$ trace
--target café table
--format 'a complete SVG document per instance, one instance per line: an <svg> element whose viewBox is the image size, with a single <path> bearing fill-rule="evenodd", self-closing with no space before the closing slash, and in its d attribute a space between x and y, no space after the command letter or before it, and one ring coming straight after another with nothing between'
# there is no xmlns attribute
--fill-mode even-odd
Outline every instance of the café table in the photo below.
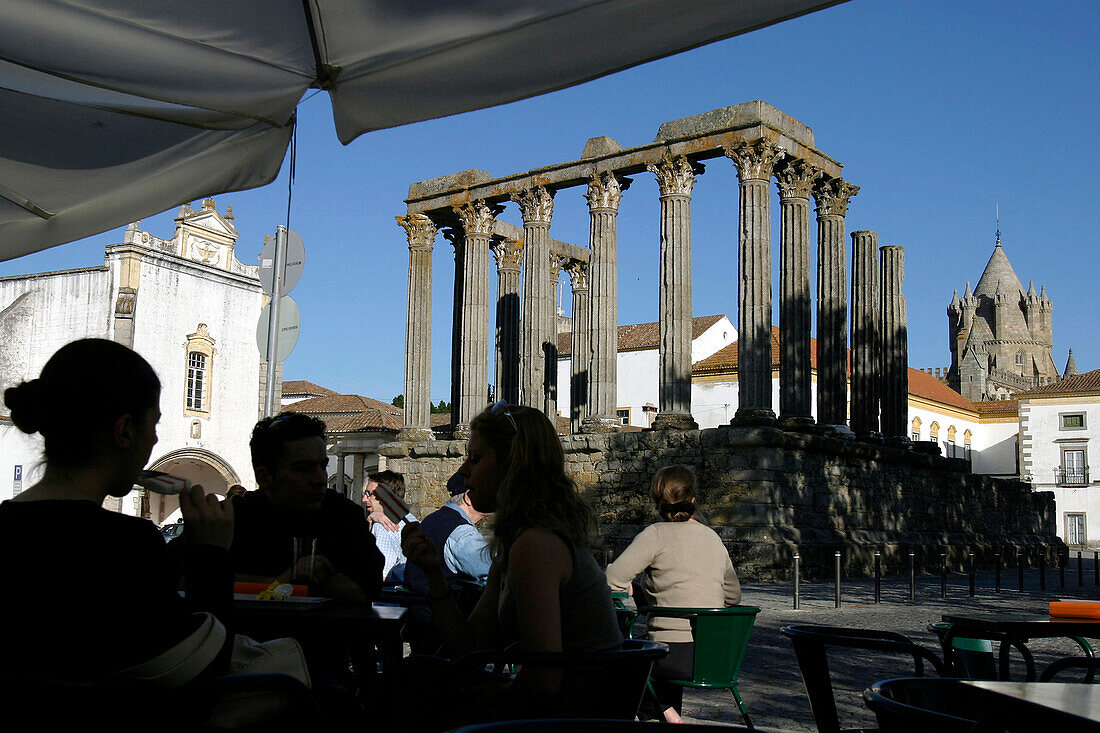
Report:
<svg viewBox="0 0 1100 733"><path fill-rule="evenodd" d="M985 704L994 705L1001 711L1004 720L1020 720L1027 719L1041 721L1043 728L1049 730L1100 731L1100 686L1089 684L1049 682L1027 682L964 680L961 685L983 691L989 695Z"/></svg>
<svg viewBox="0 0 1100 733"><path fill-rule="evenodd" d="M1034 660L1026 646L1027 641L1038 638L1081 637L1100 640L1100 619L1057 618L1046 615L983 613L944 613L941 620L952 625L942 637L943 656L950 672L954 669L953 640L957 637L987 639L1001 642L999 653L999 675L1002 680L1009 680L1009 656L1011 647L1015 642L1023 652L1026 670L1026 680L1030 682L1036 679Z"/></svg>

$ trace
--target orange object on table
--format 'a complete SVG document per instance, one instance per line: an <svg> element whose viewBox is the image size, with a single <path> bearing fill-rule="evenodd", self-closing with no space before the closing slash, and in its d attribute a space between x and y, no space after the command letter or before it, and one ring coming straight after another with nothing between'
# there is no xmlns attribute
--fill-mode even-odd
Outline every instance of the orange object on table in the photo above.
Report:
<svg viewBox="0 0 1100 733"><path fill-rule="evenodd" d="M1100 619L1100 602L1091 601L1056 601L1049 604L1049 614L1053 617L1077 618Z"/></svg>
<svg viewBox="0 0 1100 733"><path fill-rule="evenodd" d="M234 583L234 593L243 594L257 595L268 588L271 583L259 582L245 582L239 581ZM308 596L308 585L292 585L293 590L291 596Z"/></svg>

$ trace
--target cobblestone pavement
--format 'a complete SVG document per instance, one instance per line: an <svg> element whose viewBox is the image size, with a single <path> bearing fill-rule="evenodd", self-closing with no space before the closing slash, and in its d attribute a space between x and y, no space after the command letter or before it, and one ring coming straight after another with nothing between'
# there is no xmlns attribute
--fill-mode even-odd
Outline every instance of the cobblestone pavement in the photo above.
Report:
<svg viewBox="0 0 1100 733"><path fill-rule="evenodd" d="M761 607L741 675L740 691L755 725L776 730L815 731L803 684L789 640L778 630L790 623L809 623L899 631L939 655L939 648L927 624L940 621L942 614L964 610L1045 614L1048 601L1063 599L1100 600L1100 586L1094 585L1092 560L1085 559L1082 586L1077 583L1076 564L1071 564L1061 588L1057 569L1047 569L1046 590L1040 590L1038 571L1028 570L1023 593L1019 591L1016 570L1006 570L1002 575L1002 591L994 594L994 575L990 572L977 575L975 597L968 597L968 576L956 574L949 577L947 599L941 598L940 576L918 576L915 602L908 602L908 576L883 579L880 604L875 604L873 580L844 581L841 608L835 609L833 583L802 581L800 610L793 610L791 584L743 585L743 604ZM837 650L828 657L842 727L875 726L873 714L862 704L861 691L877 680L912 675L912 662L904 659L879 660L858 652ZM712 723L742 723L735 704L728 691L688 691L684 699L684 717L687 722ZM1029 643L1039 669L1057 657L1078 653L1078 647L1069 640L1039 640ZM1022 679L1023 663L1013 654L1013 679Z"/></svg>

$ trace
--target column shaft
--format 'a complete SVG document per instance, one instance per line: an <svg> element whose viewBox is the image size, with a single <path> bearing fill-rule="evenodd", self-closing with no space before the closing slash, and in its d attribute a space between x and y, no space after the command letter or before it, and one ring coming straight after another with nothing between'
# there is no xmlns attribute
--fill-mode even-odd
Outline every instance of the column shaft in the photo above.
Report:
<svg viewBox="0 0 1100 733"><path fill-rule="evenodd" d="M410 253L405 354L404 425L397 439L411 441L431 439L430 411L431 320L432 252L436 227L426 215L417 214L396 218L399 225L406 229Z"/></svg>
<svg viewBox="0 0 1100 733"><path fill-rule="evenodd" d="M495 371L496 399L504 399L511 404L519 403L519 390L520 280L520 260L522 253L522 243L506 240L497 243L493 249L497 264L498 278L496 320L496 357Z"/></svg>
<svg viewBox="0 0 1100 733"><path fill-rule="evenodd" d="M818 172L803 161L789 161L777 171L777 183L780 193L781 224L780 287L779 319L780 329L780 422L790 428L812 425L811 330L809 199L813 180Z"/></svg>
<svg viewBox="0 0 1100 733"><path fill-rule="evenodd" d="M852 364L851 427L858 437L876 436L879 431L880 342L879 332L880 320L879 272L877 234L869 230L852 231L852 305L851 334Z"/></svg>
<svg viewBox="0 0 1100 733"><path fill-rule="evenodd" d="M881 388L882 408L881 425L883 434L890 442L907 443L908 399L907 312L906 301L902 291L904 276L904 248L897 245L888 245L880 248L881 258L882 342L882 383Z"/></svg>
<svg viewBox="0 0 1100 733"><path fill-rule="evenodd" d="M698 427L691 415L692 286L691 257L690 195L694 181L694 173L688 159L682 158L666 159L662 164L646 166L657 175L661 193L660 285L659 338L659 412L653 423L654 428L694 429Z"/></svg>
<svg viewBox="0 0 1100 733"><path fill-rule="evenodd" d="M335 487L338 492L344 496L348 496L349 488L345 483L346 470L345 468L346 454L341 452L337 454L337 477Z"/></svg>
<svg viewBox="0 0 1100 733"><path fill-rule="evenodd" d="M520 205L524 223L523 280L520 350L521 362L521 404L543 410L553 421L557 414L550 411L549 366L556 368L556 345L553 341L553 305L555 300L550 281L550 243L549 231L553 208L552 196L548 190L539 186L514 195L513 199Z"/></svg>
<svg viewBox="0 0 1100 733"><path fill-rule="evenodd" d="M492 228L494 217L483 201L477 201L454 209L460 218L465 235L463 251L463 286L461 320L462 339L459 345L458 396L452 406L456 437L464 438L469 436L469 423L487 404L489 335L488 266Z"/></svg>
<svg viewBox="0 0 1100 733"><path fill-rule="evenodd" d="M573 433L580 432L583 419L589 416L588 382L592 359L590 343L591 321L588 272L588 264L580 261L572 261L569 266L572 289L572 324L570 393L570 428Z"/></svg>
<svg viewBox="0 0 1100 733"><path fill-rule="evenodd" d="M604 432L617 429L617 344L618 340L617 279L617 212L621 200L622 184L612 173L604 173L590 182L586 196L590 207L590 253L589 272L590 344L591 356L588 380L588 404L581 428L586 432Z"/></svg>
<svg viewBox="0 0 1100 733"><path fill-rule="evenodd" d="M452 335L450 367L451 371L449 400L451 404L450 425L452 432L456 431L458 414L457 409L460 399L462 374L461 369L461 352L464 336L463 307L466 289L465 270L465 257L466 243L464 234L459 227L444 229L444 237L450 241L454 248L454 270L452 308Z"/></svg>

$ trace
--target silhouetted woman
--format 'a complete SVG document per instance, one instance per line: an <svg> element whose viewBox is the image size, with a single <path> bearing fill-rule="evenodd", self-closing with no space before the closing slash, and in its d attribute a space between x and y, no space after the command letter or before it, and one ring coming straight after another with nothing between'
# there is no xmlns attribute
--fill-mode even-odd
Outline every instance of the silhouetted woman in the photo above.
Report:
<svg viewBox="0 0 1100 733"><path fill-rule="evenodd" d="M468 618L462 616L440 567L438 551L418 528L407 530L403 546L409 562L415 562L427 574L435 627L449 650L457 656L473 650L500 648L516 641L523 652L597 651L618 647L622 642L605 577L588 549L594 526L594 516L564 472L564 457L556 430L541 411L500 402L472 419L467 459L460 469L473 508L486 514L495 512L494 535L490 545L494 559L483 596ZM456 685L467 718L567 715L572 704L591 695L595 684L588 674L572 672L566 676L560 667L527 665L512 682L491 682L475 687Z"/></svg>
<svg viewBox="0 0 1100 733"><path fill-rule="evenodd" d="M639 605L654 605L668 607L715 608L737 605L741 597L740 585L727 550L715 531L694 519L696 495L694 473L689 467L676 465L659 469L651 484L651 494L662 521L643 530L606 571L611 590L632 592L632 580L644 571L642 587L647 599L636 599ZM654 664L652 676L658 701L647 694L643 699L640 715L644 718L663 718L668 722L679 722L683 688L661 683L661 679L691 679L693 675L694 645L689 619L658 617L649 621L649 639L669 645L670 654Z"/></svg>
<svg viewBox="0 0 1100 733"><path fill-rule="evenodd" d="M180 598L166 563L165 542L152 522L102 509L105 498L127 496L149 459L158 434L160 383L151 366L138 354L112 341L85 338L62 347L45 365L40 377L3 392L13 423L25 433L43 435L45 468L41 481L0 506L0 546L4 595L0 608L4 652L0 664L5 673L96 682L148 661L188 638L218 638L214 618L190 614L194 607L214 612L225 621L232 602L232 578L227 551L232 534L232 506L197 487L180 496L188 537L194 543L188 566L190 606ZM166 684L178 684L197 673L218 671L227 657L228 643L209 644Z"/></svg>

